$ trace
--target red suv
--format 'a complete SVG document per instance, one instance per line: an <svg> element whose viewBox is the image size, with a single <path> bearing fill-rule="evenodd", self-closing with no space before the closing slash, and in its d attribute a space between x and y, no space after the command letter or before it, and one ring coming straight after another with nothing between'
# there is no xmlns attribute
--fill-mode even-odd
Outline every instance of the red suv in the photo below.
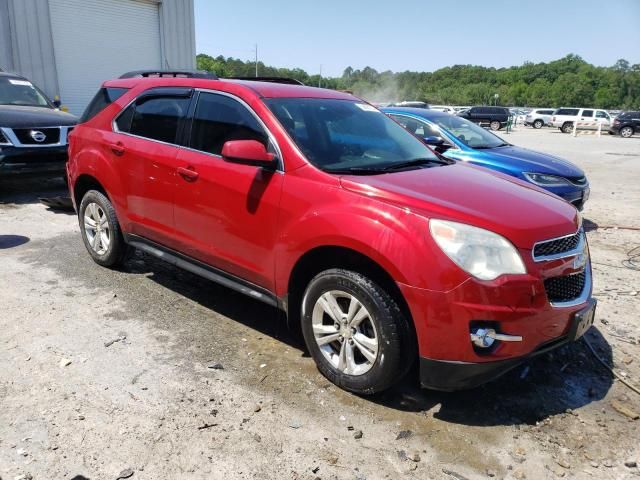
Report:
<svg viewBox="0 0 640 480"><path fill-rule="evenodd" d="M422 386L445 390L469 388L496 377L529 357L579 338L593 322L595 302L591 297L591 272L588 249L579 214L569 203L539 188L495 172L443 159L374 107L347 93L296 85L217 78L202 74L178 75L137 73L105 83L70 137L69 187L77 209L83 241L96 263L110 268L124 261L128 250L135 248L284 310L291 321L300 323L306 344L321 373L340 387L358 393L374 393L395 384L418 359Z"/></svg>

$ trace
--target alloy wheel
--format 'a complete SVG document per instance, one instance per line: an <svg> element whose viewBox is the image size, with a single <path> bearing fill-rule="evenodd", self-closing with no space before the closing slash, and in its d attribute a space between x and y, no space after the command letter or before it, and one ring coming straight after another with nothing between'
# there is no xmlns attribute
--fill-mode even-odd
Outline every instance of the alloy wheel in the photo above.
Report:
<svg viewBox="0 0 640 480"><path fill-rule="evenodd" d="M111 239L111 233L110 228L106 214L100 205L92 201L86 206L84 214L84 232L87 240L92 249L99 255L103 255L108 251Z"/></svg>
<svg viewBox="0 0 640 480"><path fill-rule="evenodd" d="M377 360L379 345L378 335L371 315L364 305L352 294L339 290L332 290L322 294L315 303L312 314L312 327L315 340L323 355L335 369L345 374L355 376L364 374L372 368Z"/></svg>
<svg viewBox="0 0 640 480"><path fill-rule="evenodd" d="M632 136L633 135L633 131L631 127L623 127L620 131L620 135L625 138L628 138Z"/></svg>

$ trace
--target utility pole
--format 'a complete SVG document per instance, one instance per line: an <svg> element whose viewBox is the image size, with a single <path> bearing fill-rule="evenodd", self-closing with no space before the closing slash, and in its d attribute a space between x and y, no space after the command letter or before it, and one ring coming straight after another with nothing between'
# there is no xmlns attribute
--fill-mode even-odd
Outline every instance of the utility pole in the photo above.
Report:
<svg viewBox="0 0 640 480"><path fill-rule="evenodd" d="M258 75L258 46L256 42L255 47L255 76L257 79Z"/></svg>
<svg viewBox="0 0 640 480"><path fill-rule="evenodd" d="M319 89L321 87L322 71L322 65L321 63L319 73L318 85Z"/></svg>

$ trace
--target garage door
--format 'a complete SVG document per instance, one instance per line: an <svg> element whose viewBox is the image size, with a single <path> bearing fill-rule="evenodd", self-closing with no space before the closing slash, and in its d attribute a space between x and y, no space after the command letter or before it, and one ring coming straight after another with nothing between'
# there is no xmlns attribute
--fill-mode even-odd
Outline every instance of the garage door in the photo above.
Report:
<svg viewBox="0 0 640 480"><path fill-rule="evenodd" d="M50 9L55 57L60 87L62 103L74 114L81 114L104 80L114 78L127 71L161 67L161 48L158 4L153 2L130 0L50 0Z"/></svg>

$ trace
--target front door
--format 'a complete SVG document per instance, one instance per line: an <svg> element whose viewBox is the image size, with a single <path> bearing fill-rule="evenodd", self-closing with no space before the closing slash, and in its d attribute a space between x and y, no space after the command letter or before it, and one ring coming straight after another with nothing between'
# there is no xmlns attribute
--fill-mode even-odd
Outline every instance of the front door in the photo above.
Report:
<svg viewBox="0 0 640 480"><path fill-rule="evenodd" d="M221 156L222 146L226 141L248 139L261 141L272 153L277 153L263 125L246 105L234 97L221 93L199 92L189 137L189 149L181 150L178 156L178 166L183 174L179 175L175 198L175 224L181 251L192 257L267 289L274 290L274 247L276 239L279 205L284 175L282 171L268 171L258 167L226 162ZM185 169L192 173L184 175Z"/></svg>

